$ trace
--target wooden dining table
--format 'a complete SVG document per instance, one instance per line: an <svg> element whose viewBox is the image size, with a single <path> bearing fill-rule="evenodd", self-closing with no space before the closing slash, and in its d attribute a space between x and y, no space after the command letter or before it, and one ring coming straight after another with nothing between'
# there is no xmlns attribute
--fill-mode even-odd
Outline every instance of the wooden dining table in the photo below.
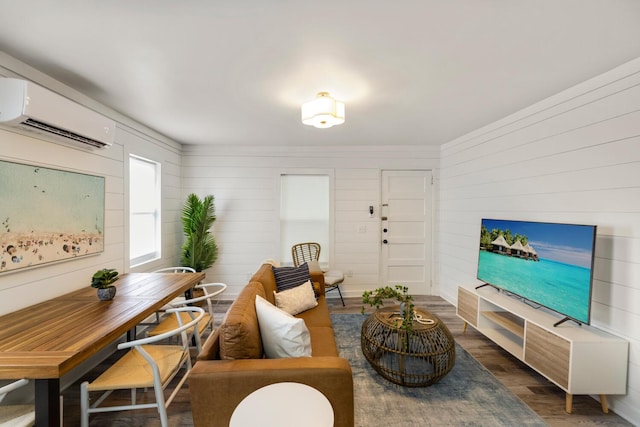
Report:
<svg viewBox="0 0 640 427"><path fill-rule="evenodd" d="M131 273L121 275L114 284L118 291L111 301L99 301L94 288L87 287L5 315L0 317L0 379L8 380L24 378L35 380L35 394L36 426L57 426L60 419L60 378L91 357L135 328L142 321L175 298L188 291L205 278L204 273Z"/></svg>

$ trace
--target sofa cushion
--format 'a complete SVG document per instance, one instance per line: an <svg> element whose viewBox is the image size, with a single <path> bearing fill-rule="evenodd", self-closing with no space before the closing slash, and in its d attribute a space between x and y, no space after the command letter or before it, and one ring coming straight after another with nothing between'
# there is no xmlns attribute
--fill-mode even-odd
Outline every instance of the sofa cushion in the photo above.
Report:
<svg viewBox="0 0 640 427"><path fill-rule="evenodd" d="M229 309L220 327L220 359L259 359L263 357L263 348L257 316L255 308L255 302L256 294L265 298L265 293L261 283L257 282L250 282L243 289Z"/></svg>
<svg viewBox="0 0 640 427"><path fill-rule="evenodd" d="M337 357L339 356L333 328L328 326L318 326L314 327L308 327L311 339L312 357Z"/></svg>
<svg viewBox="0 0 640 427"><path fill-rule="evenodd" d="M272 269L272 265L267 263L262 265L254 274L250 280L250 281L255 282L259 282L262 284L265 294L265 299L275 305L275 302L273 292L277 290L275 277Z"/></svg>
<svg viewBox="0 0 640 427"><path fill-rule="evenodd" d="M290 314L276 307L257 294L255 300L256 310L265 354L267 358L302 357L311 357L311 340L309 332L303 320L295 318Z"/></svg>
<svg viewBox="0 0 640 427"><path fill-rule="evenodd" d="M320 326L332 327L328 305L325 296L318 297L318 304L315 308L301 312L295 316L304 320L308 328Z"/></svg>
<svg viewBox="0 0 640 427"><path fill-rule="evenodd" d="M309 272L309 267L306 263L296 267L272 267L275 278L277 290L279 292L296 287L306 282L311 280Z"/></svg>
<svg viewBox="0 0 640 427"><path fill-rule="evenodd" d="M292 315L297 314L315 307L318 305L315 295L314 289L310 281L307 281L301 285L279 292L274 292L276 306L281 309Z"/></svg>

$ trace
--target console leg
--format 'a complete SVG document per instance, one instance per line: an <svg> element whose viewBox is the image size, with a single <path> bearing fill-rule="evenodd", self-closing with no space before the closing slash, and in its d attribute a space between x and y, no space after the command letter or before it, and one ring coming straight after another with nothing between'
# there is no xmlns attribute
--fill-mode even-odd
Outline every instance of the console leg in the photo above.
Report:
<svg viewBox="0 0 640 427"><path fill-rule="evenodd" d="M603 413L605 413L605 414L609 412L607 400L606 395L602 394L600 396L600 400Z"/></svg>
<svg viewBox="0 0 640 427"><path fill-rule="evenodd" d="M568 393L566 393L566 407L565 409L567 413L571 414L572 412L572 398L573 398L572 394Z"/></svg>

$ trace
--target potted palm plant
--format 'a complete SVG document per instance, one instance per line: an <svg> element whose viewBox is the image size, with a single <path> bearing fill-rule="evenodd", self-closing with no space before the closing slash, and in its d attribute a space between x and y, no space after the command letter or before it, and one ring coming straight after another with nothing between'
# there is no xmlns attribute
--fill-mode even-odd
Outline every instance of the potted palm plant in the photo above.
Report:
<svg viewBox="0 0 640 427"><path fill-rule="evenodd" d="M215 212L214 197L209 195L201 199L193 193L188 196L182 211L182 216L183 230L186 238L182 250L181 265L193 268L199 272L211 267L217 258L218 250L214 237L211 233L210 229L216 219Z"/></svg>
<svg viewBox="0 0 640 427"><path fill-rule="evenodd" d="M106 268L97 271L92 277L91 283L91 287L97 288L97 294L99 299L103 301L112 300L116 293L116 287L112 285L118 278L118 272L114 269L106 269Z"/></svg>

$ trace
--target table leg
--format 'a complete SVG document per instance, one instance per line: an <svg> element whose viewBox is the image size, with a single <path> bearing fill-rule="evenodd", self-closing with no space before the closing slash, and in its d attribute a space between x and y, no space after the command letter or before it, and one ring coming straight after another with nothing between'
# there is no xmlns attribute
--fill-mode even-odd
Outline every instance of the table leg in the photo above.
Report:
<svg viewBox="0 0 640 427"><path fill-rule="evenodd" d="M43 427L58 426L60 422L60 381L57 377L50 379L35 379L35 399L36 427Z"/></svg>
<svg viewBox="0 0 640 427"><path fill-rule="evenodd" d="M194 296L193 292L194 288L190 288L184 292L184 295L186 300L192 299L195 297ZM193 335L191 339L191 344L192 346L196 346L196 341L195 334ZM194 304L189 304L192 305Z"/></svg>

